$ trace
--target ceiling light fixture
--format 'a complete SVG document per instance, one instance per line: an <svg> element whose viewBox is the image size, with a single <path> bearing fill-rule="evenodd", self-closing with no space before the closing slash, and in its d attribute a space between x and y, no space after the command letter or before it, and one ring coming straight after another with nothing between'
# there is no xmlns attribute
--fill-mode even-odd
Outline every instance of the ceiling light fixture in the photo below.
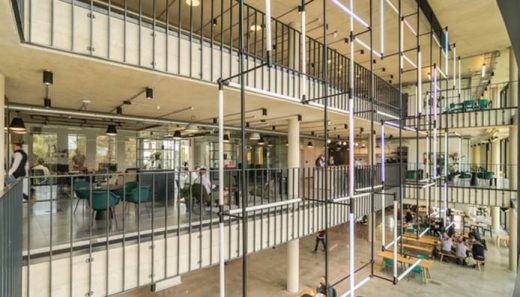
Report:
<svg viewBox="0 0 520 297"><path fill-rule="evenodd" d="M257 24L254 24L250 26L250 31L257 32L261 30L262 28L262 26Z"/></svg>
<svg viewBox="0 0 520 297"><path fill-rule="evenodd" d="M224 134L223 141L225 143L229 143L230 142L230 138L228 134Z"/></svg>
<svg viewBox="0 0 520 297"><path fill-rule="evenodd" d="M185 1L187 5L194 7L198 7L200 4L200 0L187 0Z"/></svg>
<svg viewBox="0 0 520 297"><path fill-rule="evenodd" d="M264 145L265 143L265 141L263 137L260 137L259 141L258 139L258 144L260 145Z"/></svg>
<svg viewBox="0 0 520 297"><path fill-rule="evenodd" d="M313 144L310 140L307 145L308 148L313 148Z"/></svg>
<svg viewBox="0 0 520 297"><path fill-rule="evenodd" d="M198 127L196 124L191 123L187 125L185 129L186 132L191 133L197 132L199 128Z"/></svg>
<svg viewBox="0 0 520 297"><path fill-rule="evenodd" d="M182 139L181 131L177 130L174 133L173 138L174 140L178 140Z"/></svg>
<svg viewBox="0 0 520 297"><path fill-rule="evenodd" d="M23 119L21 117L17 116L13 118L8 128L16 133L22 132L26 130Z"/></svg>
<svg viewBox="0 0 520 297"><path fill-rule="evenodd" d="M116 136L117 134L117 129L115 125L113 124L109 124L107 128L106 133L108 136Z"/></svg>
<svg viewBox="0 0 520 297"><path fill-rule="evenodd" d="M485 77L486 73L486 66L485 62L482 66L482 77Z"/></svg>
<svg viewBox="0 0 520 297"><path fill-rule="evenodd" d="M47 108L51 108L51 99L49 98L44 98L44 107Z"/></svg>
<svg viewBox="0 0 520 297"><path fill-rule="evenodd" d="M260 140L261 138L259 133L255 132L253 132L250 136L249 140Z"/></svg>

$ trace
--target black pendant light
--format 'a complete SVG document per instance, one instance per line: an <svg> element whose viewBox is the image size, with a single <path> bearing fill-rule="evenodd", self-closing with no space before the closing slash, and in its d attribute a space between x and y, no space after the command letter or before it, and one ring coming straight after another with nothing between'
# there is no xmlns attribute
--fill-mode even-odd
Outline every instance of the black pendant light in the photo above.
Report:
<svg viewBox="0 0 520 297"><path fill-rule="evenodd" d="M228 134L224 134L223 141L223 142L228 143L230 142L230 138Z"/></svg>
<svg viewBox="0 0 520 297"><path fill-rule="evenodd" d="M23 119L21 117L17 116L15 116L12 120L9 126L9 129L15 132L22 132L26 130Z"/></svg>
<svg viewBox="0 0 520 297"><path fill-rule="evenodd" d="M308 148L312 148L313 146L313 144L310 140L307 145Z"/></svg>
<svg viewBox="0 0 520 297"><path fill-rule="evenodd" d="M115 125L113 124L109 124L107 128L106 133L108 136L116 136L117 134L117 129Z"/></svg>
<svg viewBox="0 0 520 297"><path fill-rule="evenodd" d="M259 145L264 145L265 143L265 141L263 137L260 137L259 141L258 142Z"/></svg>

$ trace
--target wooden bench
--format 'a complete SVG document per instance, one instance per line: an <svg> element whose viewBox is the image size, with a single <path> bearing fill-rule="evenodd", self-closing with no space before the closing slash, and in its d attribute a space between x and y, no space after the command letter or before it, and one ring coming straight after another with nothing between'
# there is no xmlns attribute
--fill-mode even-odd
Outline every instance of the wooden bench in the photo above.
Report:
<svg viewBox="0 0 520 297"><path fill-rule="evenodd" d="M425 255L430 255L431 251L431 250L427 248L422 246L418 246L409 244L402 244L403 248L410 250L421 252L427 254Z"/></svg>
<svg viewBox="0 0 520 297"><path fill-rule="evenodd" d="M440 262L443 262L444 257L446 257L456 259L458 258L455 254L451 253L443 252L445 251L440 251L439 256L440 254Z"/></svg>

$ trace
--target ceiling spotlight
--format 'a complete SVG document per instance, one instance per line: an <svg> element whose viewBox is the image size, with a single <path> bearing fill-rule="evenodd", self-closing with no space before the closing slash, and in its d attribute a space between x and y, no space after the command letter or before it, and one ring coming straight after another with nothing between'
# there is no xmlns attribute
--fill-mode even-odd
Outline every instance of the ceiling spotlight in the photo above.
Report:
<svg viewBox="0 0 520 297"><path fill-rule="evenodd" d="M482 75L481 73L482 77L485 77L486 73L486 65L485 62L482 66Z"/></svg>
<svg viewBox="0 0 520 297"><path fill-rule="evenodd" d="M364 50L362 48L360 51L361 56L362 55L364 55Z"/></svg>
<svg viewBox="0 0 520 297"><path fill-rule="evenodd" d="M148 87L147 87L145 91L145 95L146 99L150 99L149 100L153 99L153 89Z"/></svg>
<svg viewBox="0 0 520 297"><path fill-rule="evenodd" d="M250 26L250 31L257 32L261 30L262 29L261 25L255 24L254 24Z"/></svg>
<svg viewBox="0 0 520 297"><path fill-rule="evenodd" d="M382 72L386 72L386 68L384 66L382 69Z"/></svg>
<svg viewBox="0 0 520 297"><path fill-rule="evenodd" d="M262 108L262 116L267 116L267 108Z"/></svg>
<svg viewBox="0 0 520 297"><path fill-rule="evenodd" d="M187 0L185 1L187 5L194 7L196 7L200 5L200 0Z"/></svg>
<svg viewBox="0 0 520 297"><path fill-rule="evenodd" d="M53 73L49 71L45 70L43 72L43 83L48 86L53 84Z"/></svg>
<svg viewBox="0 0 520 297"><path fill-rule="evenodd" d="M307 145L308 148L313 148L313 144L310 140Z"/></svg>
<svg viewBox="0 0 520 297"><path fill-rule="evenodd" d="M214 18L212 21L213 26L216 26L218 23L217 18Z"/></svg>
<svg viewBox="0 0 520 297"><path fill-rule="evenodd" d="M51 108L51 99L49 98L44 98L44 107L47 108Z"/></svg>
<svg viewBox="0 0 520 297"><path fill-rule="evenodd" d="M253 132L250 136L249 140L260 140L261 138L259 133L255 132Z"/></svg>
<svg viewBox="0 0 520 297"><path fill-rule="evenodd" d="M107 128L106 133L108 136L116 136L117 134L117 129L115 125L113 124L109 124Z"/></svg>
<svg viewBox="0 0 520 297"><path fill-rule="evenodd" d="M331 143L331 139L327 139L327 143L330 144Z"/></svg>
<svg viewBox="0 0 520 297"><path fill-rule="evenodd" d="M273 147L273 144L270 140L268 143L268 147Z"/></svg>
<svg viewBox="0 0 520 297"><path fill-rule="evenodd" d="M17 116L13 118L9 126L9 129L15 132L21 132L26 130L23 119L21 117Z"/></svg>
<svg viewBox="0 0 520 297"><path fill-rule="evenodd" d="M178 140L182 139L181 131L177 130L174 133L173 138L174 140Z"/></svg>
<svg viewBox="0 0 520 297"><path fill-rule="evenodd" d="M336 38L337 38L338 34L338 33L336 30L333 34L333 37Z"/></svg>

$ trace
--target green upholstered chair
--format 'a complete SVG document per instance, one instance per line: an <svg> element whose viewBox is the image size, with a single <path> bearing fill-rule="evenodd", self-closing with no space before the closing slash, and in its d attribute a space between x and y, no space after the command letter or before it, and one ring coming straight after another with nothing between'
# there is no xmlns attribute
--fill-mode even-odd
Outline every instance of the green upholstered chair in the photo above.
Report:
<svg viewBox="0 0 520 297"><path fill-rule="evenodd" d="M109 211L109 218L113 217L116 221L117 225L117 220L116 215L114 210L115 206L119 203L119 196L118 196L112 192L108 192L104 190L99 190L95 191L92 191L92 198L90 202L90 205L93 210L93 222L94 216L97 211Z"/></svg>
<svg viewBox="0 0 520 297"><path fill-rule="evenodd" d="M125 195L125 199L132 190L138 187L138 183L134 181L130 182L126 182L124 186L124 187L119 188L111 191L112 192L120 197L124 197Z"/></svg>
<svg viewBox="0 0 520 297"><path fill-rule="evenodd" d="M73 186L73 190L75 195L78 199L74 211L75 214L80 202L84 203L89 200L91 183L87 181L83 180L79 180L74 182Z"/></svg>
<svg viewBox="0 0 520 297"><path fill-rule="evenodd" d="M149 185L145 185L141 186L137 186L133 188L127 192L125 198L126 202L134 203L135 204L139 204L144 202L148 202L150 199L151 186Z"/></svg>
<svg viewBox="0 0 520 297"><path fill-rule="evenodd" d="M478 107L481 111L482 110L489 108L490 104L490 101L486 99L480 99L478 102Z"/></svg>

